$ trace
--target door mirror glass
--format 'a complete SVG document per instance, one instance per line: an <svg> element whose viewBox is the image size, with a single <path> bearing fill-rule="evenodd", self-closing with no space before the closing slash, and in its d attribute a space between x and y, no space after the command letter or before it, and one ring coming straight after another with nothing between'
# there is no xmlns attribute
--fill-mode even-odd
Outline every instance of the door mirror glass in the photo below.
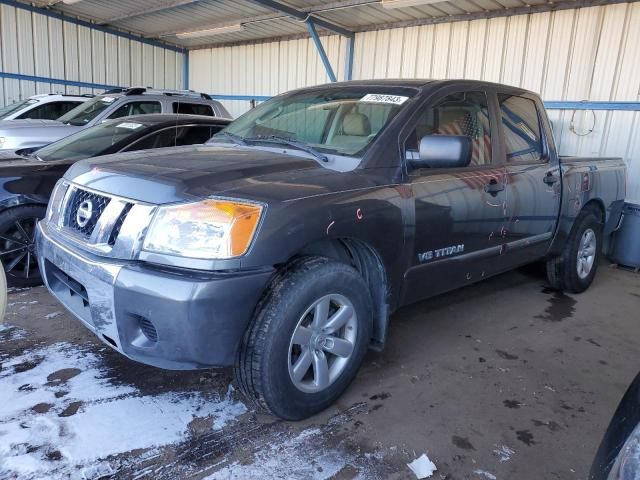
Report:
<svg viewBox="0 0 640 480"><path fill-rule="evenodd" d="M472 144L470 137L463 135L426 135L421 138L419 145L419 157L408 160L413 168L456 168L465 167L470 165Z"/></svg>

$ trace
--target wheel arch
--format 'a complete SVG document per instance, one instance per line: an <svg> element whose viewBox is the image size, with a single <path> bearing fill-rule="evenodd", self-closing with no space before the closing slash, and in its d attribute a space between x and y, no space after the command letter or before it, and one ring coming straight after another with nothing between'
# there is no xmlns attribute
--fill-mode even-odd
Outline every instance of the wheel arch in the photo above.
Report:
<svg viewBox="0 0 640 480"><path fill-rule="evenodd" d="M328 238L312 242L297 252L294 258L302 256L323 256L353 266L362 276L368 286L373 305L373 312L370 347L375 350L381 350L384 346L389 318L389 285L387 273L381 257L374 247L366 242L354 238L346 237L344 238Z"/></svg>
<svg viewBox="0 0 640 480"><path fill-rule="evenodd" d="M587 210L591 211L599 217L600 222L604 224L606 220L606 210L604 204L602 200L597 198L589 200L583 207L582 210L587 212Z"/></svg>

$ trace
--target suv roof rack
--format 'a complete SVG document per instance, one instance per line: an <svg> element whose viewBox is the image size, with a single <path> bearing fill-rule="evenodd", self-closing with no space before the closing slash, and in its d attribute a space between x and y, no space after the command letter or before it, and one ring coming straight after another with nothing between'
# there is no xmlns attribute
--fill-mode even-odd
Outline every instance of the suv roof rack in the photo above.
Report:
<svg viewBox="0 0 640 480"><path fill-rule="evenodd" d="M158 89L150 87L138 87L122 88L118 87L107 90L102 94L114 94L121 93L126 96L141 95L145 94L171 96L196 98L206 100L212 100L211 96L205 93L202 93L191 90L163 89Z"/></svg>

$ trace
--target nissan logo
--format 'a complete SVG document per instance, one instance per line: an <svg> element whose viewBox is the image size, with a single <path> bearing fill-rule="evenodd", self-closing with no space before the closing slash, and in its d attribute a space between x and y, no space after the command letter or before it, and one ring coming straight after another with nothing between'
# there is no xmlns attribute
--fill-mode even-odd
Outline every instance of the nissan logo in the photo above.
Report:
<svg viewBox="0 0 640 480"><path fill-rule="evenodd" d="M78 225L82 228L86 226L91 219L93 215L93 207L94 209L93 203L89 200L84 200L80 205L77 210L76 215L76 221Z"/></svg>

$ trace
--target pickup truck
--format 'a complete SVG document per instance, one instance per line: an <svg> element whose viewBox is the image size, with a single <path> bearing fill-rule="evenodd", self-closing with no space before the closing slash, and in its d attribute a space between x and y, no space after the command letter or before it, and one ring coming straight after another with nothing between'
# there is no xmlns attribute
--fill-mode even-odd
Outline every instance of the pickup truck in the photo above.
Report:
<svg viewBox="0 0 640 480"><path fill-rule="evenodd" d="M588 288L595 276L605 239L618 225L625 193L625 166L620 158L559 158L543 104L537 95L517 88L476 81L371 80L310 87L274 97L231 123L205 146L166 149L139 154L119 154L76 162L54 189L46 216L37 226L38 261L45 283L53 295L109 346L134 360L166 369L192 369L234 365L237 384L255 406L284 419L302 419L324 409L338 398L355 376L368 348L383 348L391 313L404 305L493 276L531 262L546 261L550 285L575 294Z"/></svg>

